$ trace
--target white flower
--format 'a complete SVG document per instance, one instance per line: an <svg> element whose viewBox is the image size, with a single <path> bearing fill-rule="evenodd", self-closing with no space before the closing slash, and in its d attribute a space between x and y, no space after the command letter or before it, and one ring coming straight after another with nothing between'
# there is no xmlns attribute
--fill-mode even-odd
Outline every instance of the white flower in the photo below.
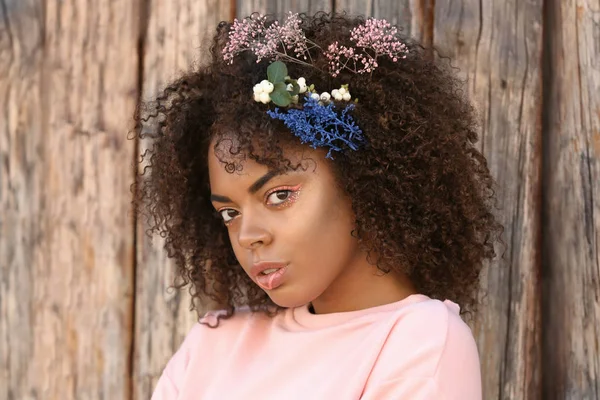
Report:
<svg viewBox="0 0 600 400"><path fill-rule="evenodd" d="M346 93L347 93L347 89L346 89L342 87L342 88L339 89L339 93L343 95L342 96Z"/></svg>
<svg viewBox="0 0 600 400"><path fill-rule="evenodd" d="M298 84L300 88L299 93L305 93L307 89L305 77L301 77L297 79L297 84Z"/></svg>
<svg viewBox="0 0 600 400"><path fill-rule="evenodd" d="M312 96L310 97L316 100L319 100L320 98L319 94L317 93L313 93L309 96Z"/></svg>
<svg viewBox="0 0 600 400"><path fill-rule="evenodd" d="M343 100L345 101L349 101L351 98L351 96L349 92L345 92L347 93L343 94Z"/></svg>
<svg viewBox="0 0 600 400"><path fill-rule="evenodd" d="M286 90L289 91L293 91L293 85L290 83L286 86Z"/></svg>
<svg viewBox="0 0 600 400"><path fill-rule="evenodd" d="M335 100L340 101L343 99L343 95L340 93L338 89L333 89L331 93L332 96Z"/></svg>
<svg viewBox="0 0 600 400"><path fill-rule="evenodd" d="M255 94L259 94L263 92L263 90L261 84L255 84L253 88L253 93Z"/></svg>
<svg viewBox="0 0 600 400"><path fill-rule="evenodd" d="M264 80L260 82L260 84L264 93L271 93L274 89L274 85L270 82L268 80Z"/></svg>
<svg viewBox="0 0 600 400"><path fill-rule="evenodd" d="M268 93L267 93L264 92L259 95L260 101L264 104L266 104L270 102L271 101L270 97Z"/></svg>
<svg viewBox="0 0 600 400"><path fill-rule="evenodd" d="M254 99L256 102L260 102L261 101L260 98L261 93L254 93Z"/></svg>
<svg viewBox="0 0 600 400"><path fill-rule="evenodd" d="M323 92L320 96L320 100L324 102L329 102L331 95L327 92Z"/></svg>

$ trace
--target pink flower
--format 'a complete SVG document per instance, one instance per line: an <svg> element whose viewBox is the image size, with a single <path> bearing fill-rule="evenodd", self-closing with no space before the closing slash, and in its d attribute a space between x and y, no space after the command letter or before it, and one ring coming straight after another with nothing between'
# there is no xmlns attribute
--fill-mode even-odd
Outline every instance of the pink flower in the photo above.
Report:
<svg viewBox="0 0 600 400"><path fill-rule="evenodd" d="M250 16L240 21L235 19L232 28L229 33L229 41L223 50L223 54L224 60L231 64L236 55L246 50L251 49L255 41L260 39L261 36L265 34L266 29L265 25L266 17L259 14L253 14Z"/></svg>
<svg viewBox="0 0 600 400"><path fill-rule="evenodd" d="M306 61L308 52L307 41L304 33L300 27L301 21L298 15L290 12L283 25L280 25L278 21L274 21L270 26L266 26L266 17L264 16L255 14L241 21L235 20L229 35L229 41L223 50L223 54L224 60L231 64L235 56L240 53L248 50L253 52L257 57L257 62L259 62L264 58L278 58L282 56L293 57L288 54L288 49L298 60L301 56Z"/></svg>
<svg viewBox="0 0 600 400"><path fill-rule="evenodd" d="M373 71L378 66L377 57L382 55L386 55L396 62L401 58L406 58L406 54L408 50L407 46L399 40L397 28L393 27L385 20L370 18L365 23L354 28L351 32L351 41L355 42L358 49L341 45L337 42L332 43L324 54L329 61L330 72L335 78L344 68L359 74ZM369 50L375 54L370 54Z"/></svg>
<svg viewBox="0 0 600 400"><path fill-rule="evenodd" d="M408 51L407 46L397 38L398 30L385 20L381 19L369 18L365 23L354 28L351 32L351 40L355 42L358 47L369 48L374 50L377 55L386 55L391 58L405 58Z"/></svg>
<svg viewBox="0 0 600 400"><path fill-rule="evenodd" d="M250 51L256 55L258 63L264 58L281 59L306 65L312 65L309 50L315 47L320 48L314 43L307 39L301 28L302 22L298 14L290 12L282 25L276 20L266 27L266 17L259 14L254 14L240 21L236 19L229 33L229 41L223 50L223 59L231 65L235 56L241 52ZM394 62L407 57L408 47L398 39L398 29L382 19L369 18L365 23L353 28L350 34L350 40L355 43L355 47L340 45L337 41L333 43L324 51L324 56L329 60L329 69L332 76L337 76L342 70L346 69L359 74L372 72L378 66L377 57L382 56L387 56Z"/></svg>

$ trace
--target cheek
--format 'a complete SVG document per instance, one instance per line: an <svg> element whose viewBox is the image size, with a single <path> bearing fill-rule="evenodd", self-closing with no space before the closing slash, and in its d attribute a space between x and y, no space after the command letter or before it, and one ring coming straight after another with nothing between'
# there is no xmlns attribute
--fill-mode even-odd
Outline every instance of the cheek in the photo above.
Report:
<svg viewBox="0 0 600 400"><path fill-rule="evenodd" d="M323 207L324 202L320 202L319 206L300 211L289 222L288 227L281 232L285 235L286 242L294 244L294 253L305 253L305 257L321 265L337 259L345 259L346 254L353 252L357 244L355 239L351 236L351 232L354 227L352 211L339 202L330 202L330 206Z"/></svg>

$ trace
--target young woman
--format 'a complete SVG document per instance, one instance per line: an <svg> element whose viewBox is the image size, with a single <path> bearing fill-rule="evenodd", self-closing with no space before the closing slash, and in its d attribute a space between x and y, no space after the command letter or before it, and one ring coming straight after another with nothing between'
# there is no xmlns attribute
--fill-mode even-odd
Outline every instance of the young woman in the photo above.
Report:
<svg viewBox="0 0 600 400"><path fill-rule="evenodd" d="M168 363L154 391L153 400L196 399L481 399L481 380L478 354L473 335L458 313L475 310L478 281L484 260L495 257L494 244L503 229L492 212L494 182L484 157L474 147L477 125L472 105L461 94L461 83L444 63L383 20L357 18L319 13L313 16L290 14L283 22L255 14L239 22L219 24L211 50L211 63L174 80L141 115L137 135L153 144L145 156L149 173L141 175L138 197L154 230L166 238L166 249L177 265L179 274L196 299L210 299L221 306L203 316Z"/></svg>

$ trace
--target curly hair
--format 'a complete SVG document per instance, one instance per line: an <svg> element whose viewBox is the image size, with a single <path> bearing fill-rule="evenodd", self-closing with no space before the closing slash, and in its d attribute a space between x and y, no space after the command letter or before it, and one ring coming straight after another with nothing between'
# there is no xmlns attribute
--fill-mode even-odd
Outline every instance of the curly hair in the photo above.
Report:
<svg viewBox="0 0 600 400"><path fill-rule="evenodd" d="M494 244L504 229L493 213L495 190L486 159L473 145L478 139L475 110L462 91L462 84L445 61L414 40L404 37L409 50L407 57L399 62L383 59L372 73L360 75L342 71L336 78L301 64L288 64L289 76L302 76L319 88L334 88L349 82L353 96L360 99L352 113L369 143L358 151L344 151L335 154L334 172L340 187L352 200L356 228L353 232L371 262L384 272L397 270L407 275L420 293L439 299L450 299L462 305L463 312L476 310L479 278L485 260L495 258ZM136 114L135 136L149 142L141 161L145 165L137 180L134 201L149 226L148 233L158 233L165 238L165 248L177 265L178 289L188 285L193 299L209 298L233 315L235 306L247 305L252 311L281 310L245 273L236 259L223 220L211 206L208 167L209 144L234 133L240 144L231 152L243 152L248 158L271 168L296 168L284 155L284 145L302 146L299 141L282 123L269 117L263 104L252 101L252 86L265 78L268 61L256 62L256 57L249 52L239 54L230 66L221 57L232 23L220 22L210 48L210 61L184 74L169 84L153 100L142 103ZM312 16L301 13L302 28L307 38L325 48L334 41L350 46L350 30L366 20L341 14L318 13ZM312 63L326 71L328 60L316 50L311 49ZM243 166L230 162L225 166L228 172L239 171Z"/></svg>

